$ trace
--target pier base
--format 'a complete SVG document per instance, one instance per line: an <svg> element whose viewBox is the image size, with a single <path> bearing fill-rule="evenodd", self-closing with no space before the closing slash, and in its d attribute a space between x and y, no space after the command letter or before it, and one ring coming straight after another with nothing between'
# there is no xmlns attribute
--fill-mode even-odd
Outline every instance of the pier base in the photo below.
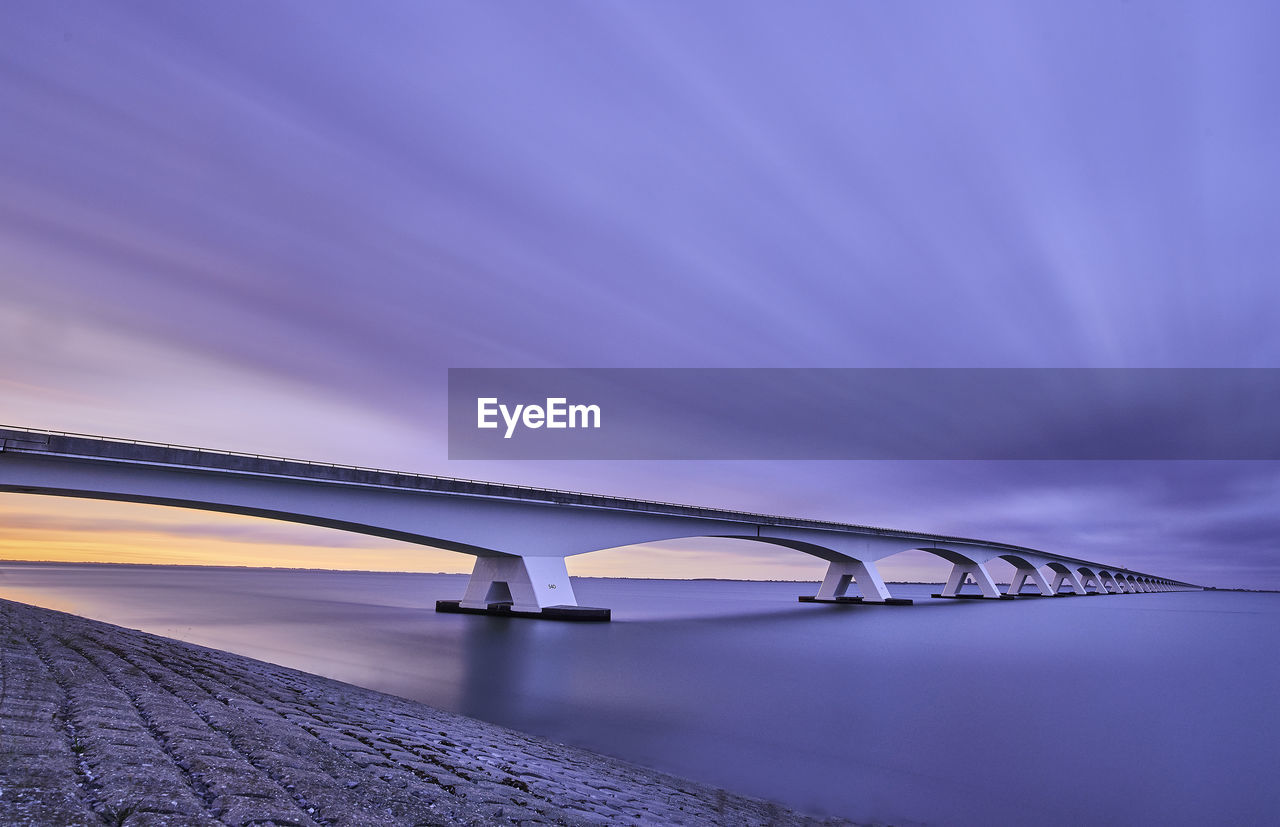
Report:
<svg viewBox="0 0 1280 827"><path fill-rule="evenodd" d="M1002 599L1012 597L1000 592L986 568L982 563L961 558L954 561L951 575L940 593L932 596L936 598L971 598ZM960 590L968 582L972 582L979 588L981 595L960 594Z"/></svg>
<svg viewBox="0 0 1280 827"><path fill-rule="evenodd" d="M887 598L883 600L867 600L860 596L848 596L844 595L831 598L825 598L817 596L802 595L798 597L799 602L810 603L841 604L886 605L913 605L914 600L903 598Z"/></svg>
<svg viewBox="0 0 1280 827"><path fill-rule="evenodd" d="M511 603L492 603L483 608L461 606L459 600L436 600L436 611L440 613L458 613L568 621L607 622L611 620L611 610L607 608L586 607L565 605L551 606L536 610L528 610L514 609Z"/></svg>
<svg viewBox="0 0 1280 827"><path fill-rule="evenodd" d="M874 564L851 558L831 560L827 571L815 597L815 602L839 602L840 598L847 597L847 591L850 585L856 582L862 594L859 602L874 603L887 603L893 600L882 578Z"/></svg>
<svg viewBox="0 0 1280 827"><path fill-rule="evenodd" d="M1055 575L1050 587L1050 593L1059 594L1063 585L1068 585L1073 594L1084 595L1088 594L1078 573L1059 563L1050 563L1050 568L1054 570Z"/></svg>
<svg viewBox="0 0 1280 827"><path fill-rule="evenodd" d="M1039 569L1033 566L1020 566L1016 569L1015 574L1005 594L1019 596L1052 596L1052 588ZM1023 595L1022 591L1028 580L1038 588L1038 594L1033 595L1029 594Z"/></svg>
<svg viewBox="0 0 1280 827"><path fill-rule="evenodd" d="M577 602L563 557L504 555L477 558L464 595L459 602L460 608L488 613L494 605L510 605L512 616L529 617L540 616L540 611L552 607L575 607Z"/></svg>

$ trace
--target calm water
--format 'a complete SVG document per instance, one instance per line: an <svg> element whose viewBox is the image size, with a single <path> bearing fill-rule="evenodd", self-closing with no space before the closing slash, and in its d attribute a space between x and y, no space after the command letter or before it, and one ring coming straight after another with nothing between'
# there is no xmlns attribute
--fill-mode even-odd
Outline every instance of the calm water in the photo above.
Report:
<svg viewBox="0 0 1280 827"><path fill-rule="evenodd" d="M933 601L926 586L899 586L893 591L918 599L915 607L834 607L796 603L813 584L576 579L580 603L614 608L612 624L569 624L434 614L434 600L462 595L464 576L148 567L0 564L0 595L228 650L364 685L811 811L896 824L1280 824L1280 594L1184 593L1007 602Z"/></svg>

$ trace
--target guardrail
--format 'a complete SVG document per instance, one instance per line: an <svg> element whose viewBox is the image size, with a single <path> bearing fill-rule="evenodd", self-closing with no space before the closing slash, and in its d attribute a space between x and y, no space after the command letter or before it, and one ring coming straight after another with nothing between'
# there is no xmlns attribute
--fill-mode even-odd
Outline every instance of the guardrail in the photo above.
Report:
<svg viewBox="0 0 1280 827"><path fill-rule="evenodd" d="M589 493L563 489L518 485L373 467L313 461L274 455L249 453L171 443L112 437L74 432L18 427L0 424L0 431L84 439L102 442L133 445L216 455L287 463L322 469L338 469L449 483L460 483L478 486L576 498L586 501L606 501L636 506L648 506L707 514L734 514L754 522L766 522L773 524L797 521L797 518L727 509L701 507L687 504ZM799 518L804 523L819 523L833 527L915 536L924 536L892 529ZM949 537L952 541L960 541L965 538Z"/></svg>

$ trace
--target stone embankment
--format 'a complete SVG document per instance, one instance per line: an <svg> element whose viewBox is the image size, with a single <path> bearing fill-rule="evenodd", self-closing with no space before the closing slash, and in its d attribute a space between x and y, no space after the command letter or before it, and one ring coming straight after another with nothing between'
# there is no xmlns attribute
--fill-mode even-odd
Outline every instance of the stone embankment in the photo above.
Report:
<svg viewBox="0 0 1280 827"><path fill-rule="evenodd" d="M0 825L397 825L582 824L793 825L822 823L776 806L371 690L226 653L0 599Z"/></svg>

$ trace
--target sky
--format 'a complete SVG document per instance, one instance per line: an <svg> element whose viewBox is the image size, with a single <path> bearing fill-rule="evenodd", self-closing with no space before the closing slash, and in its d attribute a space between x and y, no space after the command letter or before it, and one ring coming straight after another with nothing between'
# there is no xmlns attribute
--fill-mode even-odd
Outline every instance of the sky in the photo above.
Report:
<svg viewBox="0 0 1280 827"><path fill-rule="evenodd" d="M1280 367L1280 243L1273 229L1280 204L1280 56L1272 46L1280 12L1273 3L620 3L94 3L14 0L0 8L0 422L989 538L1213 585L1280 588L1280 469L1275 462L449 461L444 431L448 367ZM288 524L140 506L4 494L0 499L0 558L466 571L466 556ZM726 541L688 541L597 553L569 561L574 574L691 577L818 578L824 566L799 554ZM907 555L884 565L887 576L922 580L939 566Z"/></svg>

